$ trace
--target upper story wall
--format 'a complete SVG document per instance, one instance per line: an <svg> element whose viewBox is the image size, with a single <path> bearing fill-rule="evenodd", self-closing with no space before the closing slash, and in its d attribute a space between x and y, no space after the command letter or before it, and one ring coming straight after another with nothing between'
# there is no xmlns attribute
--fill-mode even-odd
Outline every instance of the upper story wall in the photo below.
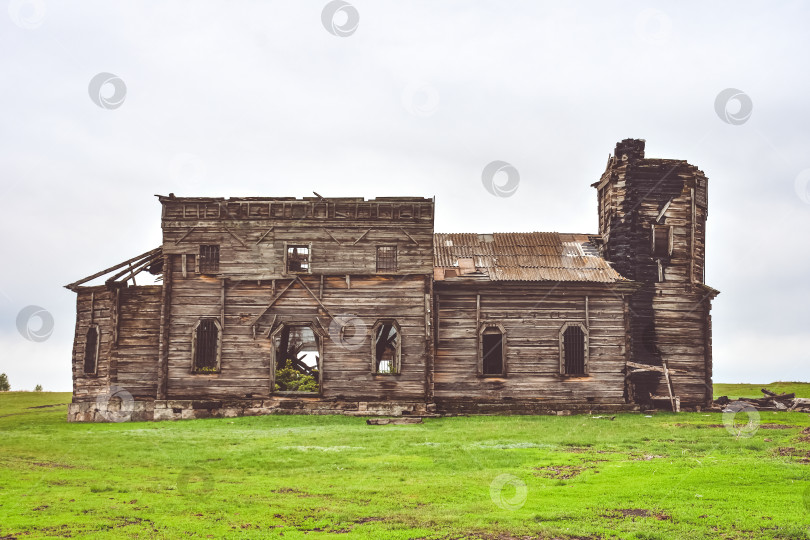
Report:
<svg viewBox="0 0 810 540"><path fill-rule="evenodd" d="M288 278L296 273L287 263L288 249L292 246L305 246L309 251L308 267L302 273L331 275L354 274L433 274L433 239L434 199L413 197L364 199L360 198L187 198L159 196L162 208L163 254L185 256L187 273L200 272L200 245L219 245L219 266L214 275L234 279L265 279ZM395 247L396 261L393 267L389 264L378 270L378 247Z"/></svg>

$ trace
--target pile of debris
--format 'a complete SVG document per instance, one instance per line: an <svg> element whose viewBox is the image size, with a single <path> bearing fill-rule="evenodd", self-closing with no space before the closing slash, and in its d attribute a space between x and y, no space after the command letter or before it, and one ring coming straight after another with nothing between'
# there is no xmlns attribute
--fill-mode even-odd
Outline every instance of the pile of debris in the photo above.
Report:
<svg viewBox="0 0 810 540"><path fill-rule="evenodd" d="M738 401L752 406L759 410L810 412L810 398L796 398L794 393L789 393L777 394L762 387L761 391L765 396L761 398L751 398L743 397L733 400L726 396L722 396L714 400L714 404L723 407L734 401Z"/></svg>

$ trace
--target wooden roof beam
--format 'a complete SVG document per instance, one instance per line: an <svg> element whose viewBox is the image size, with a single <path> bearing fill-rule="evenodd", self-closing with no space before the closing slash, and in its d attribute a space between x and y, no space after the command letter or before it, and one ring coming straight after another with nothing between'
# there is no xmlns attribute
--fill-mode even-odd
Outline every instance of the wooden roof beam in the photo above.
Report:
<svg viewBox="0 0 810 540"><path fill-rule="evenodd" d="M130 267L124 271L125 274L128 269L131 273L123 279L120 283L126 283L129 279L133 279L134 284L134 277L141 272L150 265L158 261L162 257L162 253L161 253L154 256L143 262L140 265L136 264L135 268ZM118 279L111 278L106 281L107 285L114 282Z"/></svg>
<svg viewBox="0 0 810 540"><path fill-rule="evenodd" d="M109 273L134 262L142 259L145 257L156 253L162 251L161 247L157 248L127 260L89 276L64 286L66 288L70 290L74 290L80 285Z"/></svg>
<svg viewBox="0 0 810 540"><path fill-rule="evenodd" d="M159 253L151 254L136 261L132 261L127 263L129 267L119 272L106 280L106 283L110 283L115 281L126 274L132 270L132 262L134 262L135 266L138 267L143 263L147 263L162 256L162 249Z"/></svg>

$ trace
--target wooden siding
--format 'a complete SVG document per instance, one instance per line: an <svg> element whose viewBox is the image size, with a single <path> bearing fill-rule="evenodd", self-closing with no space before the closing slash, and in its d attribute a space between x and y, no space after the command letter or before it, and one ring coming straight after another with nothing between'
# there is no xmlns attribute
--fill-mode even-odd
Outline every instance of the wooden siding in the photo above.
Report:
<svg viewBox="0 0 810 540"><path fill-rule="evenodd" d="M427 276L349 276L324 276L322 289L320 276L300 276L309 291L294 278L265 281L239 280L190 275L184 279L179 271L179 257L172 256L173 275L168 354L168 399L260 398L272 395L272 343L268 335L282 323L311 323L320 336L322 351L322 397L329 399L425 400L425 346L426 332L425 295L430 292ZM347 315L358 318L369 333L377 319L395 319L402 330L401 374L395 375L372 374L370 334L361 342L345 347L330 338L331 316L339 317ZM202 317L222 318L222 297L225 301L220 373L214 374L191 374L191 343L193 326ZM255 333L252 323L260 314ZM277 297L270 310L265 308Z"/></svg>
<svg viewBox="0 0 810 540"><path fill-rule="evenodd" d="M73 402L92 401L108 387L110 378L110 357L112 348L114 323L113 316L114 293L103 286L83 287L77 291L77 316L72 357L73 397ZM91 324L98 325L100 336L97 363L97 370L95 375L84 374L84 361L86 337Z"/></svg>
<svg viewBox="0 0 810 540"><path fill-rule="evenodd" d="M94 400L110 386L117 385L131 393L133 397L147 399L155 397L157 376L158 330L162 286L142 286L117 289L104 286L78 288L77 295L77 320L73 351L74 402ZM86 334L91 324L97 325L101 333L96 375L85 374L83 368Z"/></svg>
<svg viewBox="0 0 810 540"><path fill-rule="evenodd" d="M163 252L168 258L170 308L166 315L166 399L266 398L273 394L273 346L269 335L283 323L310 323L320 336L322 359L320 396L326 399L425 400L426 359L430 351L426 348L430 285L433 268L433 200L420 198L356 199L180 199L163 197ZM357 316L368 332L379 318L395 319L402 330L401 374L392 375L371 374L371 338L347 348L332 340L329 334L332 317ZM216 317L223 326L220 371L214 374L191 374L191 330L201 317ZM287 245L310 246L310 271L289 274L284 266ZM199 245L220 245L219 271L210 275L198 274ZM376 254L378 245L396 246L397 269L377 273Z"/></svg>
<svg viewBox="0 0 810 540"><path fill-rule="evenodd" d="M376 274L376 248L381 245L397 247L397 269L385 274L433 274L433 200L404 198L382 203L371 201L364 202L328 203L329 216L311 217L312 208L319 208L318 203L304 200L280 200L225 202L190 200L161 199L164 207L163 230L163 253L195 256L195 265L200 245L215 244L220 245L220 264L218 276L245 279L269 279L289 277L284 266L286 244L311 245L311 267L309 273L319 275ZM270 206L281 208L301 207L302 212L269 218L266 209ZM230 207L230 214L217 213L220 207ZM369 215L361 211L365 207L374 209ZM359 211L361 218L353 218Z"/></svg>
<svg viewBox="0 0 810 540"><path fill-rule="evenodd" d="M618 144L604 174L597 184L599 203L599 226L603 241L603 254L622 275L642 284L630 301L630 331L633 362L661 366L665 361L669 368L683 371L672 375L673 390L684 405L700 405L709 402L711 382L709 319L710 302L717 292L703 286L705 255L705 224L707 217L707 179L700 169L680 160L644 159L644 141L626 140ZM642 402L650 395L667 395L668 391L662 376L646 374L637 381L634 398ZM672 227L672 253L662 257L653 256L651 239L653 227Z"/></svg>
<svg viewBox="0 0 810 540"><path fill-rule="evenodd" d="M588 286L565 284L516 284L500 283L474 288L438 282L434 285L438 319L436 354L434 362L435 398L437 403L459 400L473 400L495 402L506 400L541 401L553 407L575 404L611 405L624 404L624 365L627 358L623 292L627 296L632 289L600 284ZM589 375L582 377L560 376L560 331L566 322L587 324L589 331ZM478 330L485 324L501 324L506 331L506 377L483 377L478 374ZM477 313L477 295L480 295L480 312ZM586 318L586 295L588 306Z"/></svg>
<svg viewBox="0 0 810 540"><path fill-rule="evenodd" d="M119 306L118 339L113 348L113 362L116 367L114 383L130 392L135 399L154 399L157 389L158 343L162 290L163 286L139 286L120 289Z"/></svg>

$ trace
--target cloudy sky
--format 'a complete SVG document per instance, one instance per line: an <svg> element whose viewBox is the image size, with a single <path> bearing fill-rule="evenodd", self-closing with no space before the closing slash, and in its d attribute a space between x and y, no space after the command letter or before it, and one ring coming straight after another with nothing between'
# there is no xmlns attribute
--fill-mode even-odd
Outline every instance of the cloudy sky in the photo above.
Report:
<svg viewBox="0 0 810 540"><path fill-rule="evenodd" d="M160 207L153 194L221 196L307 196L314 190L325 196L436 196L437 232L597 231L596 192L589 185L598 179L616 142L627 137L647 139L647 157L687 159L710 177L706 283L722 291L713 308L715 380L725 382L810 381L810 253L810 136L809 5L804 2L656 2L354 1L330 17L326 0L150 2L7 0L8 10L0 13L0 145L3 257L0 266L0 371L8 374L14 389L70 390L75 295L61 286L160 244ZM511 163L520 174L519 190L511 197L494 197L482 187L481 170L494 159ZM53 333L44 341L25 339L16 322L27 306L38 306L53 317ZM742 95L717 109L716 96L730 87ZM90 88L98 73L114 82ZM27 330L36 334L40 319L33 317Z"/></svg>

